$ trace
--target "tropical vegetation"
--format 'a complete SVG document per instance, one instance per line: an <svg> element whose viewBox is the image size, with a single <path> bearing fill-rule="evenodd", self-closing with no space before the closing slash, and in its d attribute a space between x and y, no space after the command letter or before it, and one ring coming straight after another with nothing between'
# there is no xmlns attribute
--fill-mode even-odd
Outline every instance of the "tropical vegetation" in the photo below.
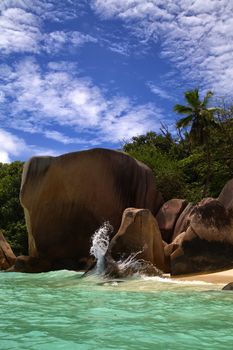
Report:
<svg viewBox="0 0 233 350"><path fill-rule="evenodd" d="M233 144L233 107L232 103L228 103L223 99L217 102L217 107L210 106L211 99L213 96L213 92L207 92L203 99L200 98L198 89L193 89L184 93L186 105L175 104L174 111L184 116L176 122L176 131L170 132L166 126L162 125L160 133L150 132L145 135L133 137L129 142L125 142L123 146L124 151L151 167L157 180L158 187L162 192L165 200L176 197L185 198L190 201L197 202L202 198L208 196L217 197L227 180L233 177L233 158L232 154Z"/></svg>
<svg viewBox="0 0 233 350"><path fill-rule="evenodd" d="M0 229L3 233L6 239L7 239L16 255L27 254L27 234L25 222L23 209L21 205L20 206L19 196L21 180L21 176L23 167L23 163L18 161L8 164L4 164L0 163Z"/></svg>

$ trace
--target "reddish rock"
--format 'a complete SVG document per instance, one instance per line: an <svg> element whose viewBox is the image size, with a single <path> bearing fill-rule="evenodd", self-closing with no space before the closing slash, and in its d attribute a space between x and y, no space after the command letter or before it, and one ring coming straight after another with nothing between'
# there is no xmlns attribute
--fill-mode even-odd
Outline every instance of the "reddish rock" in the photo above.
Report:
<svg viewBox="0 0 233 350"><path fill-rule="evenodd" d="M162 270L166 273L170 273L171 272L170 267L170 254L166 254L166 251L168 244L167 242L163 241L164 255L164 270Z"/></svg>
<svg viewBox="0 0 233 350"><path fill-rule="evenodd" d="M197 205L193 210L189 225L185 232L183 232L175 238L173 242L165 248L165 255L170 256L171 264L171 273L174 275L195 273L215 271L233 267L233 218L230 212L217 200L211 200L201 205Z"/></svg>
<svg viewBox="0 0 233 350"><path fill-rule="evenodd" d="M50 261L54 265L66 268L66 261L68 267L76 264L76 268L83 268L83 261L89 258L89 253L92 235L105 221L109 221L114 228L114 234L120 226L122 214L125 208L130 207L148 208L155 215L162 204L162 196L157 190L152 172L148 167L123 153L105 149L91 149L93 150L72 153L56 157L35 157L25 164L22 181L21 192L21 202L24 207L29 238L29 255Z"/></svg>
<svg viewBox="0 0 233 350"><path fill-rule="evenodd" d="M9 268L14 264L16 257L11 248L9 244L6 240L2 232L0 232L0 270L5 270Z"/></svg>
<svg viewBox="0 0 233 350"><path fill-rule="evenodd" d="M203 199L197 204L199 206L208 204L209 203L216 200L216 199L212 197L208 197Z"/></svg>
<svg viewBox="0 0 233 350"><path fill-rule="evenodd" d="M187 230L188 227L190 223L191 217L193 213L193 210L195 206L191 203L189 203L181 213L175 225L174 232L172 237L172 241L181 233Z"/></svg>
<svg viewBox="0 0 233 350"><path fill-rule="evenodd" d="M232 209L233 211L233 179L230 179L223 188L218 198L219 201L223 204L226 209Z"/></svg>
<svg viewBox="0 0 233 350"><path fill-rule="evenodd" d="M135 257L136 261L142 259L147 262L151 263L159 269L163 271L165 270L165 266L164 247L160 231L156 220L149 210L143 209L127 208L124 212L121 225L117 233L111 241L106 256L110 255L115 261L121 261L126 259L133 254L137 254Z"/></svg>
<svg viewBox="0 0 233 350"><path fill-rule="evenodd" d="M180 215L187 205L189 203L185 200L179 199L172 199L163 204L156 216L159 228L160 229L163 240L169 243L171 242L176 222Z"/></svg>

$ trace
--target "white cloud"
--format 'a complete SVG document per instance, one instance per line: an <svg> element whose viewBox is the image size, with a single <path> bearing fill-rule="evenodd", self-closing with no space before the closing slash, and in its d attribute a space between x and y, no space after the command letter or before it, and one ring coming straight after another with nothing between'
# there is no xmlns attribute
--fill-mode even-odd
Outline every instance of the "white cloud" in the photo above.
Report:
<svg viewBox="0 0 233 350"><path fill-rule="evenodd" d="M96 43L97 39L88 34L82 33L78 31L58 31L46 32L43 25L42 18L38 12L31 12L28 2L22 2L21 7L14 7L14 1L11 7L3 7L0 17L0 52L7 54L14 52L19 52L35 54L44 51L51 54L68 47L78 47L88 43Z"/></svg>
<svg viewBox="0 0 233 350"><path fill-rule="evenodd" d="M173 100L174 98L166 91L162 88L158 86L151 82L147 82L146 86L147 85L148 86L152 93L164 99Z"/></svg>
<svg viewBox="0 0 233 350"><path fill-rule="evenodd" d="M3 110L2 114L2 118L4 125L32 133L39 133L54 140L60 141L64 144L75 143L85 143L91 137L90 143L93 144L109 141L116 143L123 139L127 139L134 135L143 133L147 131L158 128L162 117L162 111L154 105L150 104L139 105L128 98L119 96L106 96L106 92L94 85L90 79L81 78L72 71L69 72L62 70L63 65L59 66L59 70L54 70L54 65L49 64L47 70L42 71L36 62L32 59L26 59L19 63L13 68L2 66L2 70L4 81L0 85L0 89L5 97L5 101L2 105ZM55 128L67 126L75 134L74 137L69 137L56 131ZM91 136L84 139L78 135L84 132Z"/></svg>
<svg viewBox="0 0 233 350"><path fill-rule="evenodd" d="M0 162L3 163L9 163L11 162L9 156L7 152L5 151L0 150Z"/></svg>
<svg viewBox="0 0 233 350"><path fill-rule="evenodd" d="M58 31L54 31L52 32L44 35L42 44L45 50L50 53L53 53L62 49L67 45L69 45L73 47L81 46L89 42L96 43L98 39L96 39L90 35L81 33L82 32L74 31L70 32Z"/></svg>
<svg viewBox="0 0 233 350"><path fill-rule="evenodd" d="M78 137L73 138L65 135L64 133L59 132L55 130L45 130L43 133L46 138L51 139L62 143L66 145L69 144L83 144L87 142L88 144L88 141L81 138L76 138Z"/></svg>
<svg viewBox="0 0 233 350"><path fill-rule="evenodd" d="M23 139L21 139L14 135L2 129L0 129L0 162L7 163L11 161L11 156L17 156L21 154L21 152L25 151L26 147L26 145Z"/></svg>
<svg viewBox="0 0 233 350"><path fill-rule="evenodd" d="M41 39L41 34L39 28L40 26L38 17L23 10L14 8L10 8L4 11L3 11L0 17L0 51L7 54L13 51L16 52L31 52L36 53L39 49L38 44Z"/></svg>
<svg viewBox="0 0 233 350"><path fill-rule="evenodd" d="M145 42L149 40L161 41L162 49L161 56L170 60L174 67L177 67L184 82L192 82L194 86L198 84L205 88L213 89L222 94L232 94L232 90L233 70L232 66L233 56L233 19L232 15L233 11L233 2L228 0L168 0L165 2L162 0L92 0L92 6L96 13L105 19L118 18L125 22L128 29Z"/></svg>
<svg viewBox="0 0 233 350"><path fill-rule="evenodd" d="M1 128L0 131L0 162L3 163L9 163L14 159L26 159L32 156L37 155L51 155L55 156L62 153L64 152L54 152L54 150L36 146L34 145L29 145L22 139L8 131L5 130Z"/></svg>
<svg viewBox="0 0 233 350"><path fill-rule="evenodd" d="M50 0L1 0L0 5L0 11L3 11L7 9L12 8L22 9L33 13L37 15L42 19L51 20L49 21L55 22L64 21L64 20L77 18L80 14L83 6L82 2L77 2L77 0L69 0L65 2L64 1Z"/></svg>

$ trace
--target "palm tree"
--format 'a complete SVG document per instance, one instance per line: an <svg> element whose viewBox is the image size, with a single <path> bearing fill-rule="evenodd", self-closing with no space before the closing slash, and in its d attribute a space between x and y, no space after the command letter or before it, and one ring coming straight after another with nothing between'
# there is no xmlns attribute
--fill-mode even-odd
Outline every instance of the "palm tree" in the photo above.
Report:
<svg viewBox="0 0 233 350"><path fill-rule="evenodd" d="M209 131L212 126L217 126L217 122L215 121L214 114L219 108L213 107L208 107L209 102L213 94L210 90L207 92L203 100L200 99L199 94L199 89L194 89L184 93L187 105L183 105L177 104L174 107L174 111L180 114L187 115L176 122L177 129L185 128L190 126L189 138L191 146L199 145L203 145L206 153L207 159L207 174L203 194L207 195L211 173L211 157L209 143Z"/></svg>
<svg viewBox="0 0 233 350"><path fill-rule="evenodd" d="M174 111L180 114L187 115L178 121L177 121L176 125L178 129L188 127L186 126L191 126L190 133L189 132L191 144L204 144L206 141L206 136L208 139L208 130L211 126L216 124L214 117L214 112L218 109L214 107L208 107L209 100L214 94L210 91L207 92L202 102L199 96L199 89L195 89L190 91L185 92L185 99L187 102L187 106L176 104L174 107Z"/></svg>

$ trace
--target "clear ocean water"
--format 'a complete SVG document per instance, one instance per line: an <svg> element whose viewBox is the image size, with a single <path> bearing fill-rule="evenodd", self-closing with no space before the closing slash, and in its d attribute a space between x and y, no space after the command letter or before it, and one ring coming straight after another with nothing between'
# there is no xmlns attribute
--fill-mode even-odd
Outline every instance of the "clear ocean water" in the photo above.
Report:
<svg viewBox="0 0 233 350"><path fill-rule="evenodd" d="M222 285L207 284L199 282L176 282L157 278L133 278L120 282L103 280L99 277L80 278L80 273L63 271L36 274L0 273L0 350L13 349L64 349L68 350L75 349L163 349L233 349L233 292L221 291Z"/></svg>

